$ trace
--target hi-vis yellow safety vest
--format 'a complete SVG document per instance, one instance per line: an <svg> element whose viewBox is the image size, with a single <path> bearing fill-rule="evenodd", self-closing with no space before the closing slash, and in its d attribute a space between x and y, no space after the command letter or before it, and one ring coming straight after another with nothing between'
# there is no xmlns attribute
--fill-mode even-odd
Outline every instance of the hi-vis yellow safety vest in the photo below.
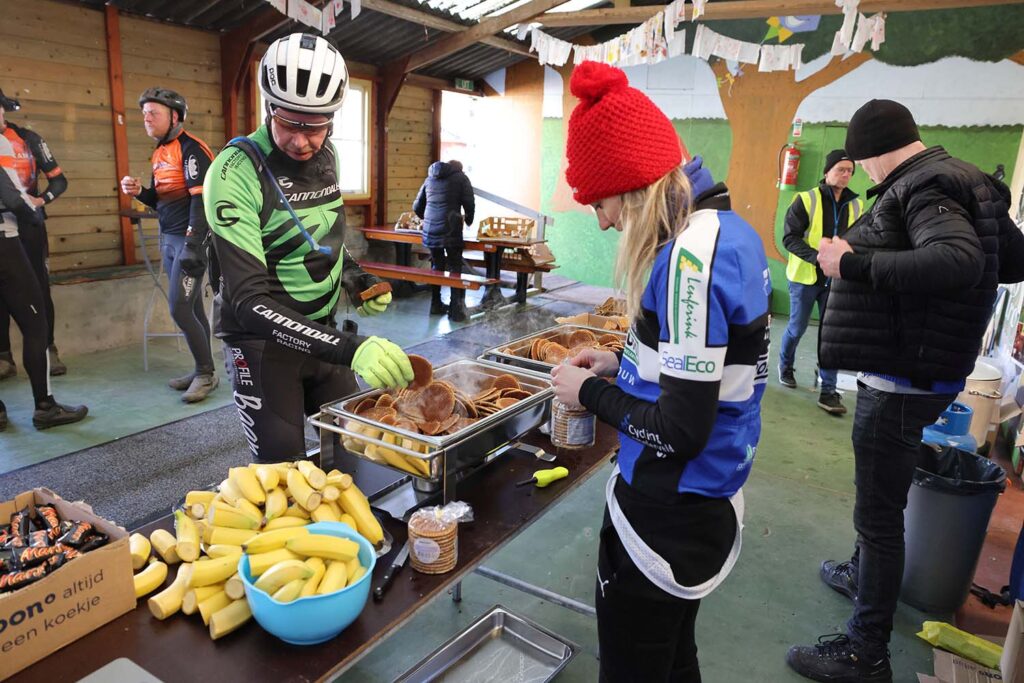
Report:
<svg viewBox="0 0 1024 683"><path fill-rule="evenodd" d="M812 248L817 249L823 235L823 215L824 205L820 186L811 190L798 193L793 201L802 201L807 214L810 219L810 227L803 240ZM788 280L799 284L812 285L817 282L817 272L816 265L808 262L791 253L788 258L786 273ZM858 197L848 202L849 206L847 221L847 227L851 226L864 213L864 201ZM836 216L841 213L843 205L839 205Z"/></svg>

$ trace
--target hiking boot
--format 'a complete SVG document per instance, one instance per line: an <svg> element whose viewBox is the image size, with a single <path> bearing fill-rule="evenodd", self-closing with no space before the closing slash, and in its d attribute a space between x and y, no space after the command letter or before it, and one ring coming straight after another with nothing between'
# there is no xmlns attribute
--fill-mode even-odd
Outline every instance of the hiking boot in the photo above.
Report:
<svg viewBox="0 0 1024 683"><path fill-rule="evenodd" d="M184 391L189 388L197 375L193 372L183 376L174 378L173 378L168 381L168 386L173 389L179 391Z"/></svg>
<svg viewBox="0 0 1024 683"><path fill-rule="evenodd" d="M858 587L857 582L856 571L851 562L838 562L830 560L822 561L819 573L821 579L826 585L842 595L852 600L856 600Z"/></svg>
<svg viewBox="0 0 1024 683"><path fill-rule="evenodd" d="M182 395L181 400L187 403L194 403L199 402L207 398L210 393L219 385L219 379L215 373L208 374L196 375L192 381L187 391Z"/></svg>
<svg viewBox="0 0 1024 683"><path fill-rule="evenodd" d="M892 683L892 673L888 652L883 650L875 654L858 651L845 634L830 634L818 638L818 644L809 646L794 646L787 652L786 661L791 668L801 675L812 680L828 683Z"/></svg>
<svg viewBox="0 0 1024 683"><path fill-rule="evenodd" d="M74 423L82 420L88 413L88 409L85 405L73 406L60 404L54 401L47 406L36 408L32 420L34 427L38 430L42 430L57 426Z"/></svg>
<svg viewBox="0 0 1024 683"><path fill-rule="evenodd" d="M785 368L780 367L779 372L779 380L782 385L791 388L796 388L797 384L795 378L793 367Z"/></svg>
<svg viewBox="0 0 1024 683"><path fill-rule="evenodd" d="M13 377L17 374L17 369L11 353L7 352L5 353L0 353L0 381Z"/></svg>
<svg viewBox="0 0 1024 683"><path fill-rule="evenodd" d="M50 370L49 372L50 376L61 376L67 374L67 367L61 360L56 346L48 346L48 355Z"/></svg>
<svg viewBox="0 0 1024 683"><path fill-rule="evenodd" d="M848 411L841 401L840 395L836 392L823 393L820 394L817 404L819 407L830 414L840 416L845 414Z"/></svg>

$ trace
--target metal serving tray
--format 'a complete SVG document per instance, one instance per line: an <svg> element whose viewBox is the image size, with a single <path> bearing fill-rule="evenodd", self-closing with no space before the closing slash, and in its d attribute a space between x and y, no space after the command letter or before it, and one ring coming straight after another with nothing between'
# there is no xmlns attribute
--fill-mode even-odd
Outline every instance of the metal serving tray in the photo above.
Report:
<svg viewBox="0 0 1024 683"><path fill-rule="evenodd" d="M448 475L481 463L487 454L513 441L543 422L548 412L553 391L549 377L499 364L477 360L460 360L433 369L434 379L445 379L462 388L466 383L479 382L505 374L513 375L531 396L479 420L475 423L452 434L440 436L417 434L355 414L355 406L364 399L382 394L381 390L367 390L323 406L320 413L310 418L310 423L321 429L339 434L347 441L363 446L372 445L376 448L418 459L425 463L429 473L416 474L378 461L357 450L347 449L352 454L380 465L432 483L439 483ZM385 435L398 442L385 441Z"/></svg>
<svg viewBox="0 0 1024 683"><path fill-rule="evenodd" d="M531 621L515 615L498 604L468 628L454 637L396 680L396 683L541 683L552 680L576 654L578 646Z"/></svg>
<svg viewBox="0 0 1024 683"><path fill-rule="evenodd" d="M510 365L535 372L550 374L554 364L528 358L527 356L534 341L539 338L549 339L579 330L587 330L597 335L610 334L620 338L625 344L626 334L622 332L602 329L588 326L569 324L561 324L514 340L487 350L479 358L483 360Z"/></svg>

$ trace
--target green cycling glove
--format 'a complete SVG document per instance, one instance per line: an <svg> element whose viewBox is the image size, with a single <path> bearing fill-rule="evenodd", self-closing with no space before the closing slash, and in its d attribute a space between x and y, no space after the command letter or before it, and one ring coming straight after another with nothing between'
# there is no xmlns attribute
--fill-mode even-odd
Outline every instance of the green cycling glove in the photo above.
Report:
<svg viewBox="0 0 1024 683"><path fill-rule="evenodd" d="M377 389L388 388L404 388L413 380L414 374L408 357L400 347L387 339L371 336L356 349L351 365L352 370L365 380L370 386Z"/></svg>
<svg viewBox="0 0 1024 683"><path fill-rule="evenodd" d="M392 292L386 293L365 301L362 305L357 308L357 314L364 316L372 316L377 315L385 311L388 305L392 300Z"/></svg>

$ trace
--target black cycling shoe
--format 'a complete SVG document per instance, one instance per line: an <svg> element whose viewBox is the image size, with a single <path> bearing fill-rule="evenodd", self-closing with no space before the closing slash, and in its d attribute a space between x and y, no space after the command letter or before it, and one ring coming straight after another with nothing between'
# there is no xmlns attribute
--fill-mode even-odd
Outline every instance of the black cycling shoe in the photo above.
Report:
<svg viewBox="0 0 1024 683"><path fill-rule="evenodd" d="M818 644L809 646L794 646L787 652L786 662L794 671L809 679L826 683L892 683L892 673L888 653L884 650L877 654L860 653L845 634L830 634L818 638Z"/></svg>
<svg viewBox="0 0 1024 683"><path fill-rule="evenodd" d="M791 388L796 388L797 384L795 379L794 370L792 367L786 368L779 368L779 380L782 385Z"/></svg>
<svg viewBox="0 0 1024 683"><path fill-rule="evenodd" d="M82 420L88 413L88 409L85 405L77 406L64 405L54 402L46 408L36 408L32 420L34 427L38 430L42 430L57 426L74 423Z"/></svg>
<svg viewBox="0 0 1024 683"><path fill-rule="evenodd" d="M830 588L852 600L856 600L858 586L854 568L850 562L838 562L830 560L822 561L819 574L822 581Z"/></svg>

